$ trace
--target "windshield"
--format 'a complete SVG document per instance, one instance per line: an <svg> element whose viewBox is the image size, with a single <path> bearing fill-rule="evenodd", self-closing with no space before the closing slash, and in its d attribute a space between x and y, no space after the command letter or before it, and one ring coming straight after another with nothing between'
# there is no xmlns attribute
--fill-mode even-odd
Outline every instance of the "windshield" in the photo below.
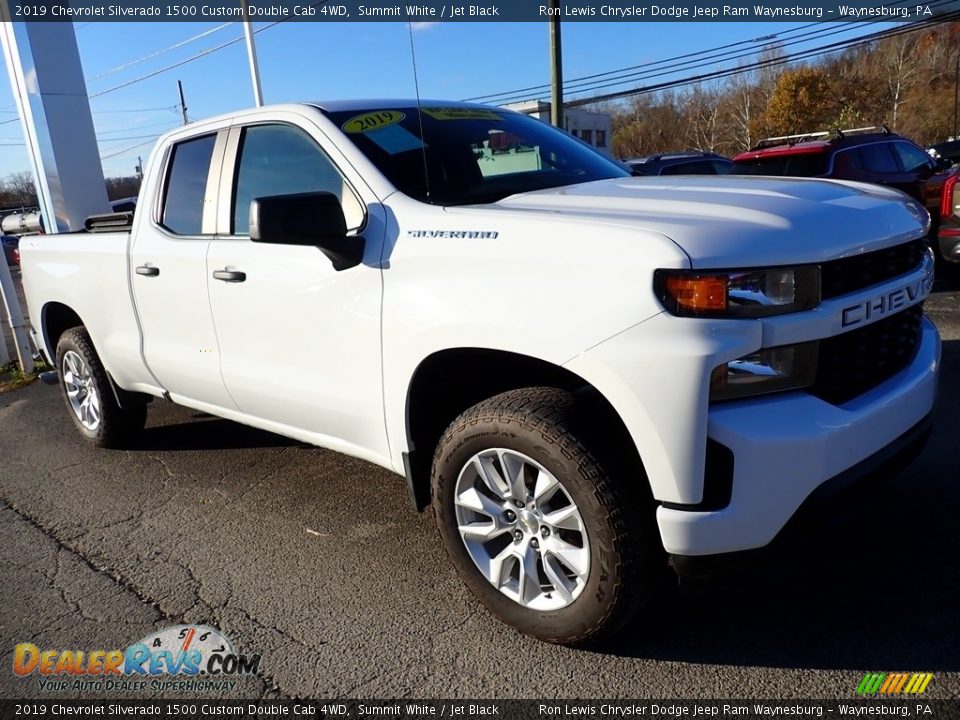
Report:
<svg viewBox="0 0 960 720"><path fill-rule="evenodd" d="M402 193L420 201L441 205L459 205L495 202L513 194L610 178L628 177L629 173L588 146L545 123L527 116L494 108L446 107L423 107L420 119L416 107L390 107L370 112L344 111L326 114Z"/></svg>

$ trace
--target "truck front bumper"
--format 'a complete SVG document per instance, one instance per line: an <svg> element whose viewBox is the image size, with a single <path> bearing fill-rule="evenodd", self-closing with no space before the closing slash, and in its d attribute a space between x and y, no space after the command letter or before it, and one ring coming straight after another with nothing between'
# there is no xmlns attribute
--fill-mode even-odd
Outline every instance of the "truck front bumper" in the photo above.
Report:
<svg viewBox="0 0 960 720"><path fill-rule="evenodd" d="M730 450L734 457L732 487L729 504L719 510L705 511L675 505L658 507L657 519L663 544L669 554L684 556L701 556L755 549L770 543L809 497L838 477L845 482L858 473L850 470L859 466L869 469L869 459L909 435L912 428L920 427L934 405L939 370L940 340L936 328L924 317L921 343L913 363L870 391L838 407L802 391L710 406L707 435Z"/></svg>

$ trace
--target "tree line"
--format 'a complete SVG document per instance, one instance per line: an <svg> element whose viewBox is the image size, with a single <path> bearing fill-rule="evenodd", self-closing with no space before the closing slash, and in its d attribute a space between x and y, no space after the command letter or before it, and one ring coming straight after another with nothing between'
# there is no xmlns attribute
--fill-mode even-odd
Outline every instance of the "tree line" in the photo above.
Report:
<svg viewBox="0 0 960 720"><path fill-rule="evenodd" d="M883 39L824 57L815 63L783 65L774 64L784 54L776 44L762 49L759 58L772 64L731 76L712 84L697 84L686 89L636 95L627 101L602 107L613 115L613 155L623 159L661 152L693 149L731 155L751 148L762 138L836 129L883 125L926 146L946 139L955 133L954 101L960 63L960 23L946 23Z"/></svg>

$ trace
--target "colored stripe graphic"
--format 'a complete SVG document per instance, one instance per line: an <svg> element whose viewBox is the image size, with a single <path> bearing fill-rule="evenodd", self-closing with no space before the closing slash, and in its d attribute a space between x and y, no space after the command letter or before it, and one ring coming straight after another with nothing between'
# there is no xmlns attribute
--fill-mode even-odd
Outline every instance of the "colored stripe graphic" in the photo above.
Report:
<svg viewBox="0 0 960 720"><path fill-rule="evenodd" d="M930 673L914 673L911 677L904 691L905 693L914 694L923 694L934 676Z"/></svg>
<svg viewBox="0 0 960 720"><path fill-rule="evenodd" d="M902 694L923 694L933 678L932 673L866 673L860 682L856 690L856 694L884 694L889 695Z"/></svg>
<svg viewBox="0 0 960 720"><path fill-rule="evenodd" d="M859 694L872 694L878 691L886 677L886 673L867 673L860 683L856 691Z"/></svg>

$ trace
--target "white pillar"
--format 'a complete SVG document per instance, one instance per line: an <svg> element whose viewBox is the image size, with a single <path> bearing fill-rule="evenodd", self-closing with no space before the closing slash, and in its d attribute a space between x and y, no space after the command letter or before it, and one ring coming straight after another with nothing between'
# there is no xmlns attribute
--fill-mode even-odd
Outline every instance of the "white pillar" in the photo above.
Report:
<svg viewBox="0 0 960 720"><path fill-rule="evenodd" d="M46 232L60 232L82 229L85 217L110 211L89 103L73 26L67 22L12 22L8 0L0 0L0 38L13 92L20 115L28 153L36 181L39 201Z"/></svg>

